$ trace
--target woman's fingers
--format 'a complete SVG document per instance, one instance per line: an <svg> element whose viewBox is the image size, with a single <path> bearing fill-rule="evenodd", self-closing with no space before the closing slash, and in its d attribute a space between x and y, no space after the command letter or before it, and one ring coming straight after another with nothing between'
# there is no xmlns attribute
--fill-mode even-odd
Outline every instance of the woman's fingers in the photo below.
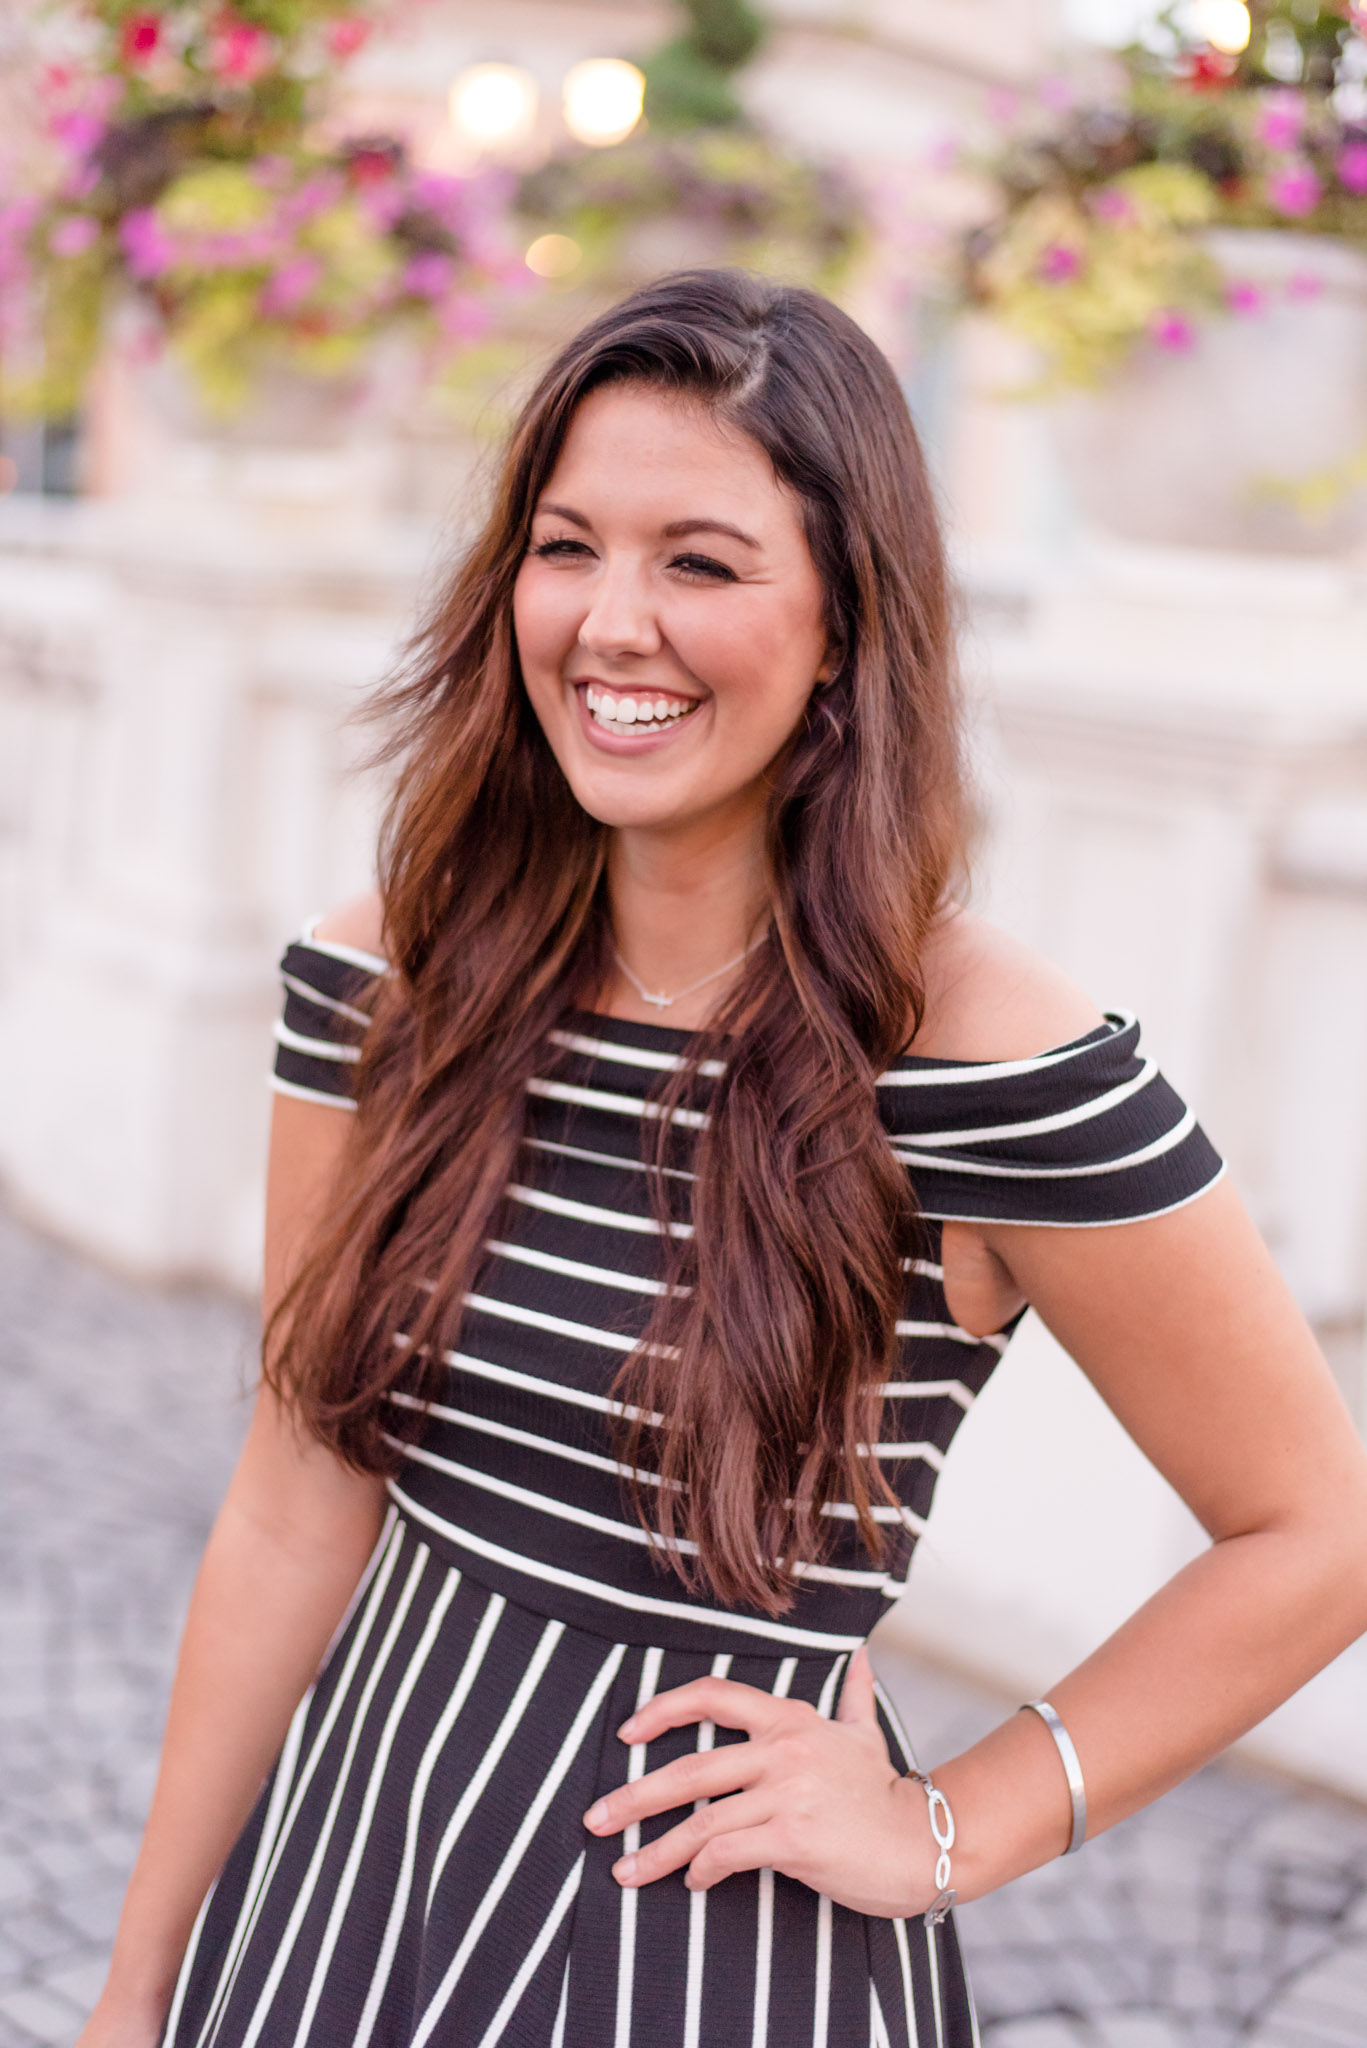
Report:
<svg viewBox="0 0 1367 2048"><path fill-rule="evenodd" d="M685 1883L691 1891L706 1891L725 1877L744 1871L782 1867L783 1841L776 1827L770 1822L720 1833L711 1838L691 1861Z"/></svg>
<svg viewBox="0 0 1367 2048"><path fill-rule="evenodd" d="M699 1808L655 1841L616 1861L612 1873L624 1887L633 1888L645 1885L691 1864L714 1837L740 1829L752 1831L772 1817L772 1803L757 1792L742 1792Z"/></svg>
<svg viewBox="0 0 1367 2048"><path fill-rule="evenodd" d="M691 1752L600 1798L584 1817L584 1825L597 1836L620 1832L633 1822L680 1807L702 1798L713 1798L743 1789L754 1781L760 1767L756 1750L750 1743L729 1743L719 1749Z"/></svg>
<svg viewBox="0 0 1367 2048"><path fill-rule="evenodd" d="M707 1720L730 1728L741 1729L754 1736L767 1733L785 1716L815 1716L815 1710L798 1702L777 1699L770 1693L735 1681L709 1676L655 1696L618 1729L620 1739L635 1744L652 1742L667 1730Z"/></svg>

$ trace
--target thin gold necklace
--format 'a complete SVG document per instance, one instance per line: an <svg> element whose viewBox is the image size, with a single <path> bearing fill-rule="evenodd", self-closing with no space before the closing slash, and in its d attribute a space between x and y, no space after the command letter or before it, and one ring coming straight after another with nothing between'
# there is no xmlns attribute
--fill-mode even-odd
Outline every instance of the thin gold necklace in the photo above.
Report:
<svg viewBox="0 0 1367 2048"><path fill-rule="evenodd" d="M656 1009L665 1010L719 978L744 962L768 935L762 932L742 953L686 988L671 995L648 990L625 961L617 948L612 948L617 965L643 1001Z"/></svg>

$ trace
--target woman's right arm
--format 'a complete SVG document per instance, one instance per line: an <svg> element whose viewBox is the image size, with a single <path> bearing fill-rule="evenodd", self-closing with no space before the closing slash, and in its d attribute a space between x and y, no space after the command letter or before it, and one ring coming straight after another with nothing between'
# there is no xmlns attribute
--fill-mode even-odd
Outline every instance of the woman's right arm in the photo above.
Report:
<svg viewBox="0 0 1367 2048"><path fill-rule="evenodd" d="M383 1516L383 1482L347 1469L328 1449L304 1437L268 1390L262 1389L244 1450L209 1541L192 1596L166 1726L159 1775L140 1853L128 1889L104 1991L77 2048L153 2048L198 1909L251 1810L285 1735L296 1705L312 1681L373 1549ZM277 1095L273 1115L267 1204L266 1309L280 1296L310 1222L327 1198L348 1128L346 1111Z"/></svg>

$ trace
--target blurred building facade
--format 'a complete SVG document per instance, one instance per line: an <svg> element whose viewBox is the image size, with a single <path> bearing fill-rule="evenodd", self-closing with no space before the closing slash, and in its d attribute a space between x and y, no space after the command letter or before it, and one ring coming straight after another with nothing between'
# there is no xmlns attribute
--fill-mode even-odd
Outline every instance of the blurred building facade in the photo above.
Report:
<svg viewBox="0 0 1367 2048"><path fill-rule="evenodd" d="M354 430L323 407L310 432L198 440L148 386L105 398L96 495L69 502L20 491L0 506L0 1172L19 1207L101 1258L144 1273L256 1285L275 956L306 916L369 884L379 791L355 766L362 741L347 717L388 662L453 537L436 514L458 503L477 451L457 438L423 447ZM1149 1044L1202 1113L1326 1348L1361 1428L1367 1420L1367 551L1257 553L1128 541L1086 519L1047 419L1002 403L992 344L966 331L943 348L913 390L938 461L968 604L965 648L985 813L975 886L984 909L1063 964L1106 1006L1140 1012ZM965 1427L905 1607L890 1625L995 1679L1037 1692L1200 1545L1199 1531L1044 1332L1029 1328ZM911 175L936 137L1000 86L1025 87L1046 68L1060 26L1052 0L872 0L854 9L780 0L776 33L744 86L757 112L810 146ZM432 1L420 36L367 60L358 85L376 116L420 103L438 123L446 84L464 65L490 57L525 65L552 106L563 72L582 56L632 54L665 32L666 9L560 0ZM1353 1652L1252 1738L1257 1753L1367 1796L1367 1657ZM867 317L894 354L906 339L873 277Z"/></svg>

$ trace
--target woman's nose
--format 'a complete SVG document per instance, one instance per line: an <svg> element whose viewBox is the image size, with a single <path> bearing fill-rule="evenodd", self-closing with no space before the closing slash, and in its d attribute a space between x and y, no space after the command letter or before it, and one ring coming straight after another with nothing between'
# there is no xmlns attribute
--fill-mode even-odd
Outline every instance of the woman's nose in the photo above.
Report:
<svg viewBox="0 0 1367 2048"><path fill-rule="evenodd" d="M599 582L578 634L580 644L592 654L605 658L626 655L648 655L658 652L663 640L648 589L642 577L626 569L615 573L608 568Z"/></svg>

